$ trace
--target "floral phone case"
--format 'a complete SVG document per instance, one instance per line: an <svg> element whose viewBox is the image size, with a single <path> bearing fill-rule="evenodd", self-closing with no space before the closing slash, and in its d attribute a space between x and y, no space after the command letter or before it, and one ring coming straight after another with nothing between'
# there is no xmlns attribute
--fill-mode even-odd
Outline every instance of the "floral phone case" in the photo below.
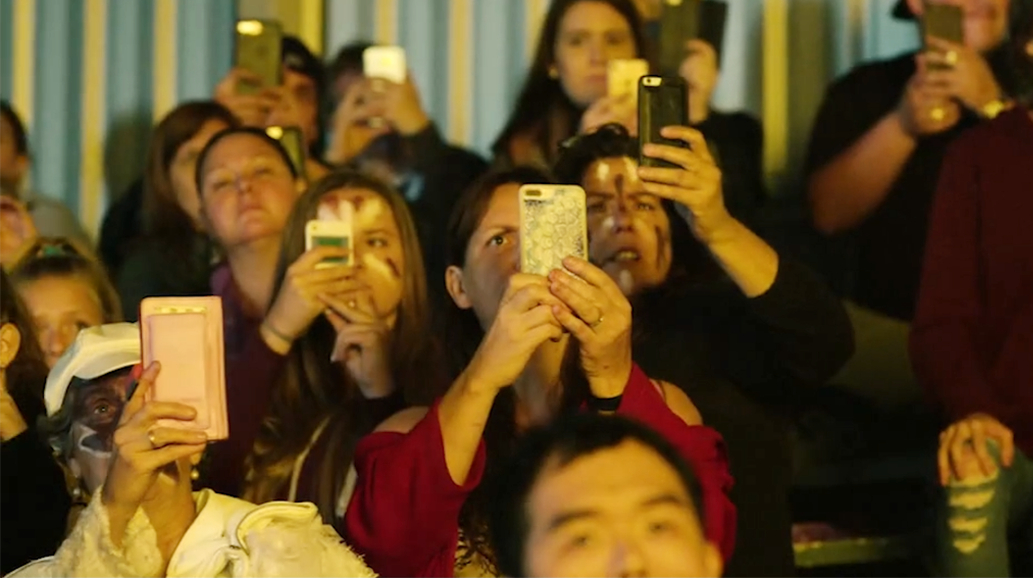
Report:
<svg viewBox="0 0 1033 578"><path fill-rule="evenodd" d="M587 260L588 242L587 238L586 195L582 187L571 185L524 185L519 189L520 209L520 224L521 272L546 276L552 269L563 269L562 260L571 255Z"/></svg>

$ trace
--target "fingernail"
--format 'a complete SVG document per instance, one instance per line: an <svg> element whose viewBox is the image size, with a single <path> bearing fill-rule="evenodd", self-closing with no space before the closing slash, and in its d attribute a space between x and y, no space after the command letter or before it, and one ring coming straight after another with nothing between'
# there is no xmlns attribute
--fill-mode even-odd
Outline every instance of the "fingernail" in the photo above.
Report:
<svg viewBox="0 0 1033 578"><path fill-rule="evenodd" d="M207 441L208 437L207 432L203 431L198 431L194 433L194 438L198 440L199 441Z"/></svg>

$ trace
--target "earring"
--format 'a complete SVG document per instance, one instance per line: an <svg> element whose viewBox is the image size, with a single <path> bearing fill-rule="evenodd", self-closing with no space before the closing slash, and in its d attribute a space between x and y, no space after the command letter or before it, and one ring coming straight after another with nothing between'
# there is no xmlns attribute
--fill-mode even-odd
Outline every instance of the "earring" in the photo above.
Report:
<svg viewBox="0 0 1033 578"><path fill-rule="evenodd" d="M200 476L199 471L196 467L192 467L191 470L190 474L190 478L193 482L198 480Z"/></svg>
<svg viewBox="0 0 1033 578"><path fill-rule="evenodd" d="M549 67L548 73L549 77L553 79L557 79L559 78L559 74L557 69L554 65Z"/></svg>

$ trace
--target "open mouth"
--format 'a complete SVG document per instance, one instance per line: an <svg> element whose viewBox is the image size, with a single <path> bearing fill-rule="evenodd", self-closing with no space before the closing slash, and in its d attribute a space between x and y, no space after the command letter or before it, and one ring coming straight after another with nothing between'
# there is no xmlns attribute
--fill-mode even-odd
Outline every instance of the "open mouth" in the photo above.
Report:
<svg viewBox="0 0 1033 578"><path fill-rule="evenodd" d="M615 252L607 259L607 263L626 263L637 262L641 260L641 255L638 250L631 248L621 248Z"/></svg>

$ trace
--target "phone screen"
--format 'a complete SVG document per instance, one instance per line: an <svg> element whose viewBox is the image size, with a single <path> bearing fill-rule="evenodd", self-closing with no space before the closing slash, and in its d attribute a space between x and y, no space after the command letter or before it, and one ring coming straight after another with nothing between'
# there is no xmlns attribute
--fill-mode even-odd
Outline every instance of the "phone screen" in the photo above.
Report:
<svg viewBox="0 0 1033 578"><path fill-rule="evenodd" d="M345 236L319 236L313 235L312 240L313 246L327 246L345 249L350 249L350 238ZM341 258L332 258L324 259L322 263L337 265L349 265L350 257L343 257Z"/></svg>

